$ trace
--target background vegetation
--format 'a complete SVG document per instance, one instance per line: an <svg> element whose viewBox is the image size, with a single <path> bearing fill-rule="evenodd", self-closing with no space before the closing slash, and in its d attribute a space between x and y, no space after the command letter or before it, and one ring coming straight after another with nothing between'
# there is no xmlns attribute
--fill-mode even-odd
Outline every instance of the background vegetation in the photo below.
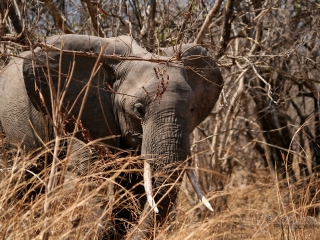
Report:
<svg viewBox="0 0 320 240"><path fill-rule="evenodd" d="M201 206L187 183L183 184L177 209L177 217L174 222L155 233L155 238L190 239L316 239L320 226L318 215L319 206L320 122L320 96L319 92L320 70L320 38L320 0L192 0L188 1L170 0L16 0L0 0L0 18L1 63L4 67L13 55L34 47L38 41L55 34L70 33L88 34L106 37L129 34L150 51L157 52L159 48L177 44L191 42L205 46L215 58L225 79L224 90L213 112L193 133L191 137L195 168L202 186L215 209L215 213L210 213ZM28 239L52 236L56 239L89 239L99 237L99 221L110 217L108 208L101 210L95 199L106 185L98 183L102 179L94 172L77 180L73 178L72 192L66 188L57 188L50 201L51 211L43 214L43 207L49 201L47 197L39 195L30 202L18 196L25 183L20 181L32 160L30 156L21 156L5 148L5 137L2 133L2 173L0 205L0 236L5 239ZM44 172L40 175L32 178L38 184L45 180L49 172ZM5 164L10 157L15 165L21 167L10 167ZM109 202L109 207L116 203Z"/></svg>

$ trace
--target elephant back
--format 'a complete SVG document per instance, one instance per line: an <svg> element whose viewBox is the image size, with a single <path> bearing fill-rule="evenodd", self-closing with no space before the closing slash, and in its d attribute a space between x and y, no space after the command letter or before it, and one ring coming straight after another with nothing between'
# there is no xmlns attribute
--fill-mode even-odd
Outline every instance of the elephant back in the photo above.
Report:
<svg viewBox="0 0 320 240"><path fill-rule="evenodd" d="M24 149L28 151L33 150L41 146L44 141L52 136L52 128L48 119L48 118L35 109L30 100L26 91L23 78L22 70L23 60L30 53L23 53L18 57L13 59L0 74L0 121L2 126L2 130L6 135L8 142L19 145Z"/></svg>

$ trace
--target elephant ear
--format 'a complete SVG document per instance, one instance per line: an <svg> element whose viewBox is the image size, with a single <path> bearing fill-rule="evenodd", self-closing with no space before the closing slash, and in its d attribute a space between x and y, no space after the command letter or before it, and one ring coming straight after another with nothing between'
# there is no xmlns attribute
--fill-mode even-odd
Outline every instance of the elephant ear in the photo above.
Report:
<svg viewBox="0 0 320 240"><path fill-rule="evenodd" d="M188 83L194 93L195 99L193 110L191 114L191 119L190 123L189 132L191 133L195 127L201 123L209 114L215 105L218 99L223 86L223 78L219 69L217 65L206 49L200 46L195 45L191 44L182 44L184 45L178 46L178 50L175 51L173 47L163 50L167 56L175 56L181 59L187 72L188 79Z"/></svg>
<svg viewBox="0 0 320 240"><path fill-rule="evenodd" d="M38 47L25 58L23 65L23 74L26 88L29 98L36 109L50 115L52 111L51 106L51 97L52 89L49 83L49 79L51 79L56 92L60 92L59 97L64 95L62 111L70 113L70 117L73 116L78 117L87 84L91 78L91 82L88 97L84 105L83 113L81 119L83 126L90 131L90 134L93 139L119 134L118 128L115 118L112 105L111 94L108 85L112 87L116 79L114 68L120 61L113 58L105 58L106 55L118 56L129 55L132 51L132 47L135 43L129 37L113 38L104 38L82 35L63 35L50 37L42 47ZM99 59L99 54L103 51L103 57ZM116 145L112 141L111 145Z"/></svg>

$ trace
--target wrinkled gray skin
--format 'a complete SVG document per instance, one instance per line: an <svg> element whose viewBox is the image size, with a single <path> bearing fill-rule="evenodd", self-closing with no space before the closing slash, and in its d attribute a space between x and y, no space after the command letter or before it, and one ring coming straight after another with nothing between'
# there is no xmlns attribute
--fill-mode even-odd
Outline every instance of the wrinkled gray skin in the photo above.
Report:
<svg viewBox="0 0 320 240"><path fill-rule="evenodd" d="M180 170L174 171L175 167L186 160L190 154L188 136L199 123L210 113L218 98L223 82L221 74L217 66L204 48L197 46L183 45L180 53L183 53L180 60L184 65L168 63L169 57L153 55L142 48L133 40L127 36L106 39L97 37L78 35L51 36L46 43L60 49L83 52L97 53L94 58L85 54L79 55L66 52L61 55L61 51L37 47L33 52L24 52L20 57L14 58L0 75L0 124L10 141L21 145L30 151L42 145L31 126L31 125L44 142L46 134L45 129L49 129L49 137L53 137L50 123L47 112L43 106L47 106L49 115L51 115L51 106L50 93L46 78L48 71L45 67L47 59L47 50L51 77L56 88L58 87L59 69L59 62L60 56L62 61L61 88L65 87L66 77L71 71L73 59L76 63L63 105L68 108L75 103L71 112L73 116L78 116L83 94L82 90L89 79L101 49L106 46L103 55L131 56L156 59L161 58L163 62L154 62L135 60L121 60L106 58L101 58L99 71L95 74L81 119L83 126L89 130L93 139L104 138L108 136L121 135L121 137L107 139L103 141L116 148L139 149L144 157L154 157L149 162L153 171L163 174L153 179L154 192L160 189L159 193L155 196L156 203L164 194L168 194L157 205L159 209L156 220L161 223L167 215L176 199L178 190L174 188L168 193L169 187L163 187L164 183L173 183L180 174ZM132 239L139 239L151 236L154 223L154 213L152 212L145 219L140 221L139 230L132 234ZM120 238L127 232L121 224L117 231L119 235L109 238ZM141 210L145 213L151 209L145 199L141 203ZM172 56L175 52L173 48L162 51L163 55ZM131 219L130 213L125 211L119 213L120 217ZM134 177L123 186L129 187L134 185ZM113 94L106 86L106 82L114 89ZM44 102L40 100L39 91L43 97ZM141 176L136 176L137 181L141 181Z"/></svg>

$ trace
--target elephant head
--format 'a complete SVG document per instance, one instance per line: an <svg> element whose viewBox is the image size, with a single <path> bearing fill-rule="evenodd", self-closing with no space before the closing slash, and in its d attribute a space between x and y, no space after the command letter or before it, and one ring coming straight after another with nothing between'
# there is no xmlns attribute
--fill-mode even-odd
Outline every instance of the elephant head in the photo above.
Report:
<svg viewBox="0 0 320 240"><path fill-rule="evenodd" d="M223 79L217 66L206 50L200 46L182 45L177 53L171 49L162 50L163 56L154 55L142 48L133 40L127 36L112 38L103 38L80 35L65 35L49 37L45 44L23 56L24 60L18 59L16 64L12 64L7 68L2 76L2 86L11 84L3 79L6 73L18 69L17 81L22 89L18 90L28 100L23 107L21 101L15 109L24 108L33 112L41 112L50 119L52 115L52 88L62 101L64 115L71 115L81 119L83 126L88 129L93 139L101 139L110 146L116 148L140 150L145 163L145 187L148 194L148 203L144 204L144 212L148 212L152 206L158 213L157 217L161 221L167 214L177 195L177 189L171 185L177 181L182 172L178 167L190 157L189 135L197 125L205 119L215 105L222 87ZM23 136L27 135L31 136L31 130L20 125L15 128L9 127L10 123L5 116L5 109L0 106L0 121L7 136L13 140L21 142ZM33 125L32 131L43 132L43 122L34 117L22 116ZM152 228L154 219L152 213L140 223L140 228ZM35 141L23 142L27 149L31 149ZM150 170L156 173L151 184L150 180ZM155 195L155 203L150 194L151 187ZM5 98L13 98L14 94L10 95ZM193 179L193 172L188 174ZM201 198L201 191L196 189ZM43 137L43 133L36 136ZM135 236L141 236L138 232Z"/></svg>

